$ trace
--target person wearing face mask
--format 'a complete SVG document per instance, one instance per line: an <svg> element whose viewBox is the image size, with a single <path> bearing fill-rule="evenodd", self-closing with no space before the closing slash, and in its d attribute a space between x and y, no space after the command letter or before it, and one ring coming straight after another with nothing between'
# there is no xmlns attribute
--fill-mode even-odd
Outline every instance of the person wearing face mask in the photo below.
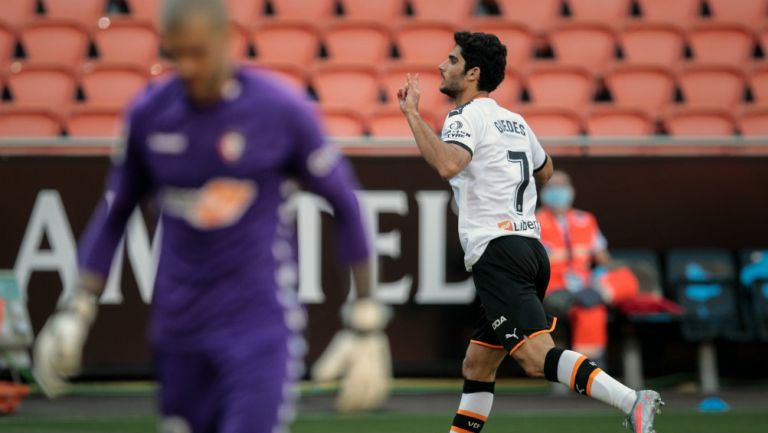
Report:
<svg viewBox="0 0 768 433"><path fill-rule="evenodd" d="M593 360L603 360L607 343L607 310L603 297L592 282L596 280L592 267L593 263L599 266L609 266L611 258L607 250L607 242L599 228L595 217L589 212L572 208L574 197L574 190L567 172L555 171L550 181L541 191L541 207L536 216L541 225L541 240L549 256L551 267L551 276L544 302L546 307L553 315L570 318L573 350L584 354Z"/></svg>

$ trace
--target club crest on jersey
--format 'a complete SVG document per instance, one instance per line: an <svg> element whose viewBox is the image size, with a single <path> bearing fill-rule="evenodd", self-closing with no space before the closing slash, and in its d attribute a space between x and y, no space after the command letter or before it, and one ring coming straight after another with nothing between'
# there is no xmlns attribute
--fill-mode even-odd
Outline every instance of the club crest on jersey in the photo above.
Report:
<svg viewBox="0 0 768 433"><path fill-rule="evenodd" d="M234 163L240 159L245 149L245 137L240 132L234 131L229 131L224 134L219 141L218 150L221 157L225 162Z"/></svg>

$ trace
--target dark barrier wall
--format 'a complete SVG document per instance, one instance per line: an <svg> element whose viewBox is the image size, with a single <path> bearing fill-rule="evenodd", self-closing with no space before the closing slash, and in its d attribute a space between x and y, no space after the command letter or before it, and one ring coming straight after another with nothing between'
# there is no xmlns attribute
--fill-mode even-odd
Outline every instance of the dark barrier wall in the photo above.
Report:
<svg viewBox="0 0 768 433"><path fill-rule="evenodd" d="M467 273L463 272L462 253L456 236L456 220L448 204L449 188L417 157L352 157L362 186L362 200L378 234L380 291L395 305L396 317L389 330L398 373L457 372L477 311ZM680 247L713 247L735 249L768 246L768 157L555 157L555 166L571 173L577 193L576 206L594 212L612 248L650 248L661 251ZM35 330L39 330L61 292L63 282L74 265L73 242L79 237L100 194L107 165L106 157L52 157L10 156L0 159L0 268L14 268L27 292L29 308ZM145 212L146 225L139 218L122 262L122 276L105 301L84 357L90 372L146 372L151 358L144 339L152 274L145 269L151 261L149 243L153 229L151 211ZM301 246L313 264L302 264L302 296L309 304L310 320L307 334L310 344L309 361L314 360L340 324L337 312L348 287L348 275L336 265L328 216L320 217L309 198L299 208L300 231L305 230ZM645 361L663 370L663 356ZM312 218L323 223L313 229ZM672 332L672 339L679 339L679 332ZM694 357L680 359L684 365Z"/></svg>

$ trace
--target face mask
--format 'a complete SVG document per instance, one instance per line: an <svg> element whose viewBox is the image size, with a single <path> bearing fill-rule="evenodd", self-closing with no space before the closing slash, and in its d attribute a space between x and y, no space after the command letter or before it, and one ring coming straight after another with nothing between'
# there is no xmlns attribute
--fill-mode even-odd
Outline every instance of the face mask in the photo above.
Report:
<svg viewBox="0 0 768 433"><path fill-rule="evenodd" d="M543 189L541 196L542 203L549 207L561 209L569 208L573 201L573 192L572 188L565 186L551 186Z"/></svg>

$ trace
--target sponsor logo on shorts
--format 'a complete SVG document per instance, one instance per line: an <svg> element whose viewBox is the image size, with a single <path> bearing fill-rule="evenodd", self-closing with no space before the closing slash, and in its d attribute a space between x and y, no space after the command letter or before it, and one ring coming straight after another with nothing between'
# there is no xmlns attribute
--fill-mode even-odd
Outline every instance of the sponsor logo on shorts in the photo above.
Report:
<svg viewBox="0 0 768 433"><path fill-rule="evenodd" d="M510 334L506 334L505 337L507 339L513 338L515 339L519 339L519 338L516 334L517 328L514 328L513 332Z"/></svg>
<svg viewBox="0 0 768 433"><path fill-rule="evenodd" d="M495 330L502 324L507 321L506 317L504 316L500 316L499 318L495 320L492 324L492 329Z"/></svg>

